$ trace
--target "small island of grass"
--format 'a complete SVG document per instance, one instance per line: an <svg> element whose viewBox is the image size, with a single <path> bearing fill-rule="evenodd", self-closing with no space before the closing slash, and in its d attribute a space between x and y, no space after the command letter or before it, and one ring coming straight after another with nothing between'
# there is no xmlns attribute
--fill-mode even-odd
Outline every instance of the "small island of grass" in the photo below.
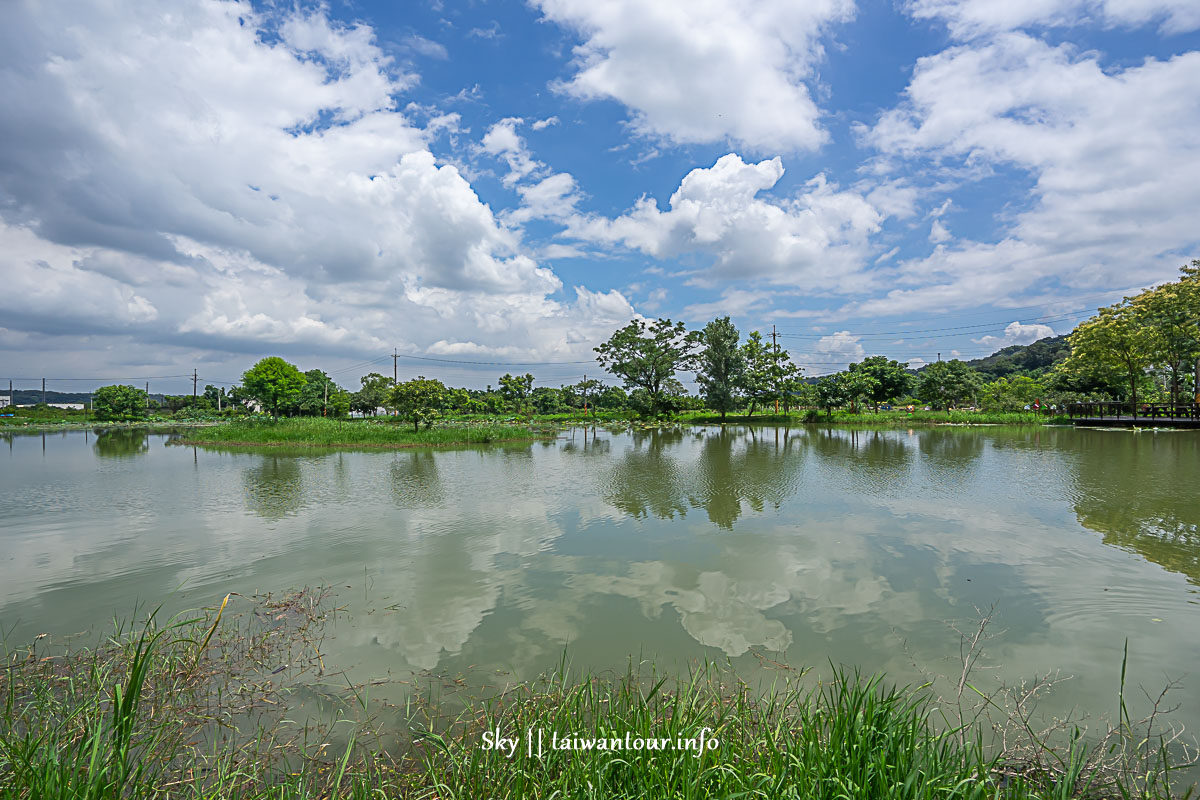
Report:
<svg viewBox="0 0 1200 800"><path fill-rule="evenodd" d="M524 425L490 423L462 423L451 425L438 425L416 430L406 425L384 420L337 420L322 418L294 418L274 419L250 418L232 421L226 424L198 429L181 439L180 443L231 446L347 447L394 448L472 444L505 441L528 441L554 435L548 431Z"/></svg>

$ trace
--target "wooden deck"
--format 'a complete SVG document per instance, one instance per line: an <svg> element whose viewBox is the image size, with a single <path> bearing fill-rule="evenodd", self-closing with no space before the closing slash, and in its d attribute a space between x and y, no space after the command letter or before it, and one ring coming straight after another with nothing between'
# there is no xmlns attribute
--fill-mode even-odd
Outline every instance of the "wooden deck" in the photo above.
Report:
<svg viewBox="0 0 1200 800"><path fill-rule="evenodd" d="M1187 403L1165 404L1157 403L1143 404L1139 403L1136 412L1130 403L1097 403L1068 404L1066 408L1067 414L1076 426L1140 428L1153 428L1158 427L1171 428L1200 429L1200 403Z"/></svg>
<svg viewBox="0 0 1200 800"><path fill-rule="evenodd" d="M1200 429L1200 420L1138 417L1125 416L1117 417L1109 416L1107 417L1075 417L1071 419L1075 426L1098 427L1150 428L1154 427L1192 429Z"/></svg>

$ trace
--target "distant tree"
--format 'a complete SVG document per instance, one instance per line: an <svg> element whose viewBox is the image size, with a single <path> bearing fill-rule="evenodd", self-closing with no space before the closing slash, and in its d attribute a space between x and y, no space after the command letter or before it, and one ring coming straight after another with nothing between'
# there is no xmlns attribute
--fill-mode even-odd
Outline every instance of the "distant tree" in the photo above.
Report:
<svg viewBox="0 0 1200 800"><path fill-rule="evenodd" d="M263 408L271 411L272 416L278 416L280 408L294 403L307 380L295 366L278 357L269 357L261 360L243 374L242 380L244 393L250 398L259 402Z"/></svg>
<svg viewBox="0 0 1200 800"><path fill-rule="evenodd" d="M752 331L740 350L744 363L740 388L749 403L748 415L752 417L758 405L770 403L776 397L776 384L774 368L774 353L758 331Z"/></svg>
<svg viewBox="0 0 1200 800"><path fill-rule="evenodd" d="M199 399L204 406L213 410L222 409L229 406L229 402L228 397L223 387L218 387L211 385L206 385L202 394Z"/></svg>
<svg viewBox="0 0 1200 800"><path fill-rule="evenodd" d="M880 404L906 395L910 390L911 380L905 366L899 362L883 356L871 356L856 364L849 364L849 372L860 374L873 379L874 383L865 397L871 401L877 409Z"/></svg>
<svg viewBox="0 0 1200 800"><path fill-rule="evenodd" d="M620 411L628 408L629 400L627 392L620 387L614 386L607 386L596 396L595 403L597 408L614 411Z"/></svg>
<svg viewBox="0 0 1200 800"><path fill-rule="evenodd" d="M801 379L801 370L791 360L786 350L766 343L763 337L757 330L750 334L740 350L745 363L740 384L741 391L750 402L749 415L752 416L759 404L765 406L773 402L781 401L786 405L790 398L790 394Z"/></svg>
<svg viewBox="0 0 1200 800"><path fill-rule="evenodd" d="M609 372L623 380L626 388L632 391L640 389L645 392L644 401L638 405L644 415L656 418L671 413L668 409L676 404L676 399L667 393L668 381L675 380L675 372L693 369L699 341L698 335L688 333L683 323L673 323L668 319L660 319L649 325L643 321L635 319L612 335L608 341L595 348L598 362Z"/></svg>
<svg viewBox="0 0 1200 800"><path fill-rule="evenodd" d="M472 413L471 408L472 398L468 390L461 388L451 388L447 390L445 401L447 409L455 413Z"/></svg>
<svg viewBox="0 0 1200 800"><path fill-rule="evenodd" d="M919 399L936 409L947 409L975 396L982 385L982 376L962 361L956 359L949 361L940 361L929 364L920 372L917 385L916 394Z"/></svg>
<svg viewBox="0 0 1200 800"><path fill-rule="evenodd" d="M663 380L659 397L654 399L647 390L639 388L629 394L628 406L639 416L651 418L674 415L688 407L688 394L684 386L674 377Z"/></svg>
<svg viewBox="0 0 1200 800"><path fill-rule="evenodd" d="M585 379L569 387L563 387L570 392L570 404L576 408L585 408L592 410L596 405L596 399L605 387L598 379Z"/></svg>
<svg viewBox="0 0 1200 800"><path fill-rule="evenodd" d="M439 380L420 377L398 384L391 393L390 404L402 418L413 421L415 432L423 423L429 429L445 407L447 389Z"/></svg>
<svg viewBox="0 0 1200 800"><path fill-rule="evenodd" d="M881 395L880 384L869 369L854 370L849 368L846 372L840 373L839 378L844 392L851 405L851 413L857 414L859 403Z"/></svg>
<svg viewBox="0 0 1200 800"><path fill-rule="evenodd" d="M534 411L539 414L554 414L567 412L570 408L565 398L563 390L551 387L539 387L531 392L530 403Z"/></svg>
<svg viewBox="0 0 1200 800"><path fill-rule="evenodd" d="M817 404L817 397L816 386L799 377L794 377L785 383L786 392L785 399L785 411L792 407L801 408Z"/></svg>
<svg viewBox="0 0 1200 800"><path fill-rule="evenodd" d="M304 372L306 382L294 400L287 408L288 412L306 416L318 416L343 417L349 412L352 400L350 394L340 387L325 373L318 368Z"/></svg>
<svg viewBox="0 0 1200 800"><path fill-rule="evenodd" d="M378 373L371 373L360 378L361 388L351 394L350 403L351 410L361 414L374 416L382 408L387 405L392 386L392 380Z"/></svg>
<svg viewBox="0 0 1200 800"><path fill-rule="evenodd" d="M1029 376L1013 375L1006 378L1001 378L983 385L979 394L981 402L987 410L1011 411L1020 409L1027 405L1047 396L1048 390L1044 384Z"/></svg>
<svg viewBox="0 0 1200 800"><path fill-rule="evenodd" d="M499 391L508 409L517 413L528 413L528 401L532 391L532 385L534 381L534 375L527 373L525 375L515 376L507 373L499 378Z"/></svg>
<svg viewBox="0 0 1200 800"><path fill-rule="evenodd" d="M816 385L815 392L818 405L826 410L831 417L833 409L846 404L849 400L849 394L843 380L844 373L838 373L820 379Z"/></svg>
<svg viewBox="0 0 1200 800"><path fill-rule="evenodd" d="M92 409L97 419L108 421L145 419L146 415L147 395L142 389L125 385L111 385L98 388L92 395Z"/></svg>
<svg viewBox="0 0 1200 800"><path fill-rule="evenodd" d="M703 348L699 354L696 378L701 394L709 408L720 412L722 423L726 418L727 412L736 409L741 401L739 394L746 370L746 359L739 346L739 332L727 316L709 322L701 332L700 339Z"/></svg>

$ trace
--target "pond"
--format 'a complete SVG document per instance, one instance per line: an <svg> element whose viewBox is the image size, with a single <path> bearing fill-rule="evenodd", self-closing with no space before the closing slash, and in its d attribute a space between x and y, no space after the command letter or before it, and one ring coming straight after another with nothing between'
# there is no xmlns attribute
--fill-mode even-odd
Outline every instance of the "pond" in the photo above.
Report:
<svg viewBox="0 0 1200 800"><path fill-rule="evenodd" d="M1156 693L1170 679L1183 679L1177 720L1200 729L1200 498L1200 433L1040 428L937 428L886 430L714 426L644 431L567 430L554 441L462 448L377 451L233 451L171 444L172 436L135 430L0 435L0 625L10 646L46 632L56 637L104 628L162 602L171 610L217 603L222 596L329 584L348 614L326 644L325 661L356 676L488 672L527 678L554 667L566 650L576 665L621 669L632 656L679 667L707 656L752 671L762 658L827 669L832 661L918 684L927 672L958 676L960 636L994 605L981 685L1058 670L1073 677L1056 689L1056 706L1109 715L1115 709L1123 649L1128 639L1130 683Z"/></svg>

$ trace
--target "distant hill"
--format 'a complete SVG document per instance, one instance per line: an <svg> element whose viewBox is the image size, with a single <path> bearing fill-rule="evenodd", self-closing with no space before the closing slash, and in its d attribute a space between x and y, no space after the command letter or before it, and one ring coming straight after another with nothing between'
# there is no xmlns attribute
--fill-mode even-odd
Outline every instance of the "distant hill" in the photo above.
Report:
<svg viewBox="0 0 1200 800"><path fill-rule="evenodd" d="M45 394L46 403L88 403L92 397L90 392L61 392L48 389ZM42 393L40 389L13 389L15 397L12 402L16 405L30 405L42 402ZM162 403L163 394L151 394L149 399ZM8 389L6 384L0 387L0 396L8 396Z"/></svg>
<svg viewBox="0 0 1200 800"><path fill-rule="evenodd" d="M1016 374L1039 375L1069 356L1070 350L1067 334L1038 340L1028 345L1015 345L1003 348L989 356L964 362L969 366L993 378L1005 377ZM803 378L803 382L812 385L818 384L822 377L812 376ZM910 375L918 375L928 364L908 371Z"/></svg>
<svg viewBox="0 0 1200 800"><path fill-rule="evenodd" d="M1062 335L1038 340L1028 345L1015 345L1006 347L987 357L965 362L970 366L979 371L995 377L1003 377L1015 374L1040 374L1069 356L1070 350L1066 335Z"/></svg>

